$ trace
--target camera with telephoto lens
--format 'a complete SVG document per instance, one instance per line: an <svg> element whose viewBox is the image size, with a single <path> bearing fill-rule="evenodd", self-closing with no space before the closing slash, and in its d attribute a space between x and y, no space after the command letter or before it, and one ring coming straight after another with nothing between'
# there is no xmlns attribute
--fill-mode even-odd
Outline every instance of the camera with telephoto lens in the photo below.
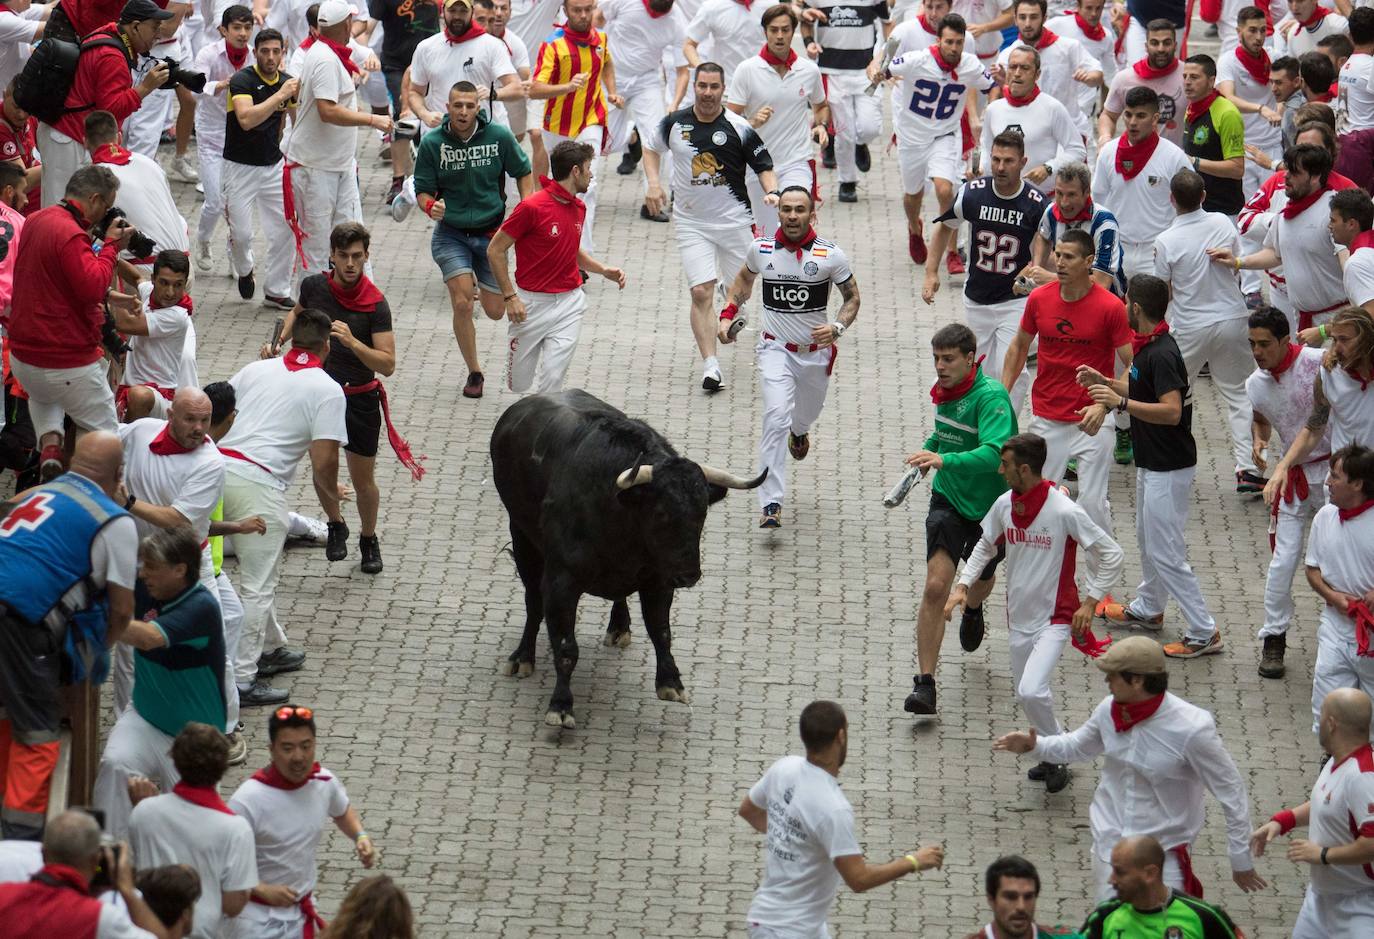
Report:
<svg viewBox="0 0 1374 939"><path fill-rule="evenodd" d="M165 89L173 89L179 86L183 86L195 93L201 93L207 82L206 74L181 67L176 59L167 57L157 60L166 65L168 69L168 78L161 87Z"/></svg>
<svg viewBox="0 0 1374 939"><path fill-rule="evenodd" d="M136 258L148 258L157 253L157 243L149 236L134 228L128 238L127 249ZM100 222L96 233L97 237L102 237L116 219L123 219L127 222L126 212L117 206L110 208Z"/></svg>

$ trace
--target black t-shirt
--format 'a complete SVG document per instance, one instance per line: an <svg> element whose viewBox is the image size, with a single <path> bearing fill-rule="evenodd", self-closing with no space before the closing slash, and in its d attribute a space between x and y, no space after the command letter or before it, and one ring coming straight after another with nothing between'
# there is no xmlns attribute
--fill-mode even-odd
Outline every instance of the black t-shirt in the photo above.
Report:
<svg viewBox="0 0 1374 939"><path fill-rule="evenodd" d="M1030 262L1032 244L1046 206L1045 198L1035 187L1023 180L1016 194L1006 198L997 193L991 176L969 180L960 188L950 209L936 219L937 223L956 219L970 223L968 271L964 288L965 299L979 305L992 305L1015 300L1014 282L1017 274Z"/></svg>
<svg viewBox="0 0 1374 939"><path fill-rule="evenodd" d="M1135 356L1129 372L1128 392L1131 400L1153 404L1170 391L1181 391L1183 400L1181 418L1178 424L1172 426L1149 423L1134 416L1131 421L1130 427L1136 463L1139 468L1161 472L1194 467L1197 462L1196 442L1190 430L1193 402L1183 358L1173 337L1167 333L1146 344Z"/></svg>
<svg viewBox="0 0 1374 939"><path fill-rule="evenodd" d="M383 69L401 71L410 66L415 49L422 40L437 33L440 28L439 5L429 0L368 0L368 11L370 18L380 21L384 29L380 61Z"/></svg>
<svg viewBox="0 0 1374 939"><path fill-rule="evenodd" d="M283 119L287 108L294 107L294 103L285 103L252 130L243 130L233 108L233 100L237 97L248 97L254 106L266 101L280 89L282 83L293 76L279 71L275 81L269 83L260 74L255 66L249 66L235 73L230 80L223 159L237 163L258 166L273 166L283 158L279 145Z"/></svg>
<svg viewBox="0 0 1374 939"><path fill-rule="evenodd" d="M363 313L345 308L336 301L330 289L326 274L315 274L302 279L299 294L299 302L302 308L312 308L324 311L335 321L345 321L355 338L370 347L376 333L392 332L391 309L385 300L380 301L372 313ZM330 353L324 364L325 371L342 385L360 385L371 381L375 376L374 372L363 364L352 351L344 347L336 337L331 337Z"/></svg>

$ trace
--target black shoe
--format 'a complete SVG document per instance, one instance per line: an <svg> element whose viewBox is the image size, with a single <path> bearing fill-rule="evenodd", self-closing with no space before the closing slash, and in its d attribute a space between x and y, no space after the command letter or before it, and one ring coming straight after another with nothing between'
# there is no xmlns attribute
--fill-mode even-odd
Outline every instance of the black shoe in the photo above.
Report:
<svg viewBox="0 0 1374 939"><path fill-rule="evenodd" d="M1043 782L1049 770L1054 765L1045 762L1041 762L1030 768L1027 772L1027 778L1032 781L1039 782Z"/></svg>
<svg viewBox="0 0 1374 939"><path fill-rule="evenodd" d="M380 552L379 539L375 536L361 536L359 544L360 552L362 557L361 568L364 573L371 574L380 573L383 569L383 563Z"/></svg>
<svg viewBox="0 0 1374 939"><path fill-rule="evenodd" d="M384 205L390 206L400 194L404 185L404 177L393 177L392 182L384 199Z"/></svg>
<svg viewBox="0 0 1374 939"><path fill-rule="evenodd" d="M965 605L961 618L959 633L960 644L965 652L973 652L979 648L984 638L985 632L985 625L982 607L973 608Z"/></svg>
<svg viewBox="0 0 1374 939"><path fill-rule="evenodd" d="M871 168L871 157L868 145L864 144L857 144L855 148L855 160L857 169L863 173L867 173Z"/></svg>
<svg viewBox="0 0 1374 939"><path fill-rule="evenodd" d="M793 458L799 461L805 459L809 451L809 434L803 434L799 435L789 432L788 439L788 449Z"/></svg>
<svg viewBox="0 0 1374 939"><path fill-rule="evenodd" d="M1240 494L1254 494L1262 492L1268 480L1260 474L1250 471L1236 471L1236 491Z"/></svg>
<svg viewBox="0 0 1374 939"><path fill-rule="evenodd" d="M838 198L840 202L849 203L858 203L856 187L856 183L852 182L840 182L839 188Z"/></svg>
<svg viewBox="0 0 1374 939"><path fill-rule="evenodd" d="M651 214L646 204L640 206L640 215L641 219L662 223L666 223L670 221L670 217L666 210L662 209L656 214Z"/></svg>
<svg viewBox="0 0 1374 939"><path fill-rule="evenodd" d="M263 654L259 659L257 665L259 680L274 675L301 670L307 655L303 652L291 650L283 646Z"/></svg>
<svg viewBox="0 0 1374 939"><path fill-rule="evenodd" d="M1285 671L1284 658L1286 650L1286 635L1272 635L1264 637L1262 655L1258 668L1258 673L1261 677L1273 679L1283 678Z"/></svg>
<svg viewBox="0 0 1374 939"><path fill-rule="evenodd" d="M831 169L835 169L837 165L835 154L835 141L833 136L830 136L825 147L823 149L822 163L824 168Z"/></svg>
<svg viewBox="0 0 1374 939"><path fill-rule="evenodd" d="M1068 785L1070 778L1070 773L1066 764L1046 764L1046 771L1044 779L1047 792L1053 794L1061 791Z"/></svg>
<svg viewBox="0 0 1374 939"><path fill-rule="evenodd" d="M237 278L238 291L242 299L248 300L254 296L255 290L255 279L252 271L241 277Z"/></svg>
<svg viewBox="0 0 1374 939"><path fill-rule="evenodd" d="M914 684L913 691L905 698L904 707L905 712L921 715L935 715L937 711L936 689L933 675L926 674L914 676Z"/></svg>
<svg viewBox="0 0 1374 939"><path fill-rule="evenodd" d="M349 532L346 523L329 521L328 526L328 535L326 549L326 559L332 562L344 560L347 556L347 543Z"/></svg>
<svg viewBox="0 0 1374 939"><path fill-rule="evenodd" d="M272 687L262 680L256 680L248 690L239 689L239 704L243 707L280 705L288 701L291 695L288 691Z"/></svg>
<svg viewBox="0 0 1374 939"><path fill-rule="evenodd" d="M484 376L482 372L470 372L462 392L463 397L475 399L483 397L484 387Z"/></svg>
<svg viewBox="0 0 1374 939"><path fill-rule="evenodd" d="M781 507L779 503L774 502L767 505L763 508L760 518L759 528L764 529L778 529L782 527L781 518Z"/></svg>
<svg viewBox="0 0 1374 939"><path fill-rule="evenodd" d="M632 137L626 152L616 170L617 174L624 176L632 175L641 159L642 155L642 148L637 134Z"/></svg>

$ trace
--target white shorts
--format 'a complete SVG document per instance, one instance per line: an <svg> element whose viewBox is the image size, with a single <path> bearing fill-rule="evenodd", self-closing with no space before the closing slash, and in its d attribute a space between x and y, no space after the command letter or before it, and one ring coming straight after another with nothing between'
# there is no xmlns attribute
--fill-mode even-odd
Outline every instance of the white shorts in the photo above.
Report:
<svg viewBox="0 0 1374 939"><path fill-rule="evenodd" d="M748 228L706 229L675 221L675 235L683 269L689 288L713 282L730 285L741 268L752 241L752 233Z"/></svg>
<svg viewBox="0 0 1374 939"><path fill-rule="evenodd" d="M1374 889L1350 894L1317 893L1309 885L1292 932L1292 939L1363 939L1374 934Z"/></svg>
<svg viewBox="0 0 1374 939"><path fill-rule="evenodd" d="M943 179L954 183L962 178L961 140L959 134L955 132L937 138L926 147L905 146L899 143L897 150L898 161L904 193L908 195L922 194L927 179Z"/></svg>
<svg viewBox="0 0 1374 939"><path fill-rule="evenodd" d="M29 396L29 410L36 434L41 438L43 434L51 432L62 433L64 412L82 430L116 432L118 427L114 404L114 396L108 381L108 367L103 359L84 366L62 369L33 368L11 355L11 366L14 374Z"/></svg>

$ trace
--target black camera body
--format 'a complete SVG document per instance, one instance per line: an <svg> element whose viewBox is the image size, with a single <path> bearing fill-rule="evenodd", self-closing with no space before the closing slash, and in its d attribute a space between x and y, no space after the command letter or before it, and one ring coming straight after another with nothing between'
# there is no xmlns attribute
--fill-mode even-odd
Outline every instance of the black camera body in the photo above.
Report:
<svg viewBox="0 0 1374 939"><path fill-rule="evenodd" d="M202 93L207 81L205 74L181 67L178 61L170 57L165 57L159 60L168 67L168 77L162 88L167 89L173 89L179 86L183 86L195 93Z"/></svg>
<svg viewBox="0 0 1374 939"><path fill-rule="evenodd" d="M150 237L135 228L132 232L127 243L127 248L135 258L147 258L157 253L157 243ZM127 219L126 213L118 205L109 209L97 227L97 236L103 236L113 222L117 219Z"/></svg>

